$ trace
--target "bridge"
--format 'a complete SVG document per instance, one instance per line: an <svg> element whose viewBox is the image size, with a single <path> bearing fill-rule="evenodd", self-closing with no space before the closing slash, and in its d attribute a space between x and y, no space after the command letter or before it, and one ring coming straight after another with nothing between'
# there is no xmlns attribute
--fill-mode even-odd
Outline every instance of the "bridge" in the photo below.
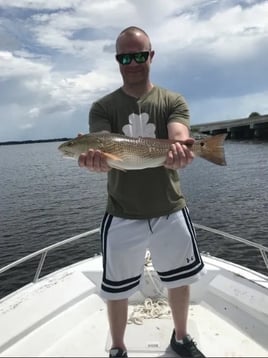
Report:
<svg viewBox="0 0 268 358"><path fill-rule="evenodd" d="M268 114L264 115L260 115L254 112L249 116L250 117L216 122L204 123L190 126L193 132L198 132L206 134L228 133L228 137L232 139L239 139L262 138L268 138Z"/></svg>

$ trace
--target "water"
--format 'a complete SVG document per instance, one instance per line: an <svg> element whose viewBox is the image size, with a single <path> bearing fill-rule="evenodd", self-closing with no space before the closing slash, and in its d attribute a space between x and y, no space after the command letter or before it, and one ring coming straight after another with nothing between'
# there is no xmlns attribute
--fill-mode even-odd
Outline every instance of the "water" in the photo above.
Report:
<svg viewBox="0 0 268 358"><path fill-rule="evenodd" d="M78 167L76 161L63 159L57 150L58 142L4 146L0 146L0 180L1 184L0 199L0 267L28 254L51 244L99 226L105 208L106 194L106 175L92 173ZM213 165L201 159L196 159L191 165L181 171L181 183L194 222L222 230L266 245L268 234L268 142L245 142L225 141L226 160L228 164L225 168ZM262 272L266 272L261 257L256 250L236 243L198 231L198 240L201 251L207 251L245 265ZM43 274L64 265L100 252L100 242L97 234L89 239L83 239L83 245L73 244L58 250L49 255ZM0 297L32 279L38 261L32 259L27 265L23 264L0 276Z"/></svg>

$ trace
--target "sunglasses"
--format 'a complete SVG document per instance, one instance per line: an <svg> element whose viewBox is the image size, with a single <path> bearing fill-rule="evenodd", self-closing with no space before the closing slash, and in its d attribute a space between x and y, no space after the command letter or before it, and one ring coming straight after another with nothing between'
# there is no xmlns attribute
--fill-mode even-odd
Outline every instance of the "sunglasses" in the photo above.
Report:
<svg viewBox="0 0 268 358"><path fill-rule="evenodd" d="M134 59L136 63L141 64L146 62L149 56L150 51L143 51L141 52L125 54L117 54L116 57L117 61L122 65L129 65L132 61Z"/></svg>

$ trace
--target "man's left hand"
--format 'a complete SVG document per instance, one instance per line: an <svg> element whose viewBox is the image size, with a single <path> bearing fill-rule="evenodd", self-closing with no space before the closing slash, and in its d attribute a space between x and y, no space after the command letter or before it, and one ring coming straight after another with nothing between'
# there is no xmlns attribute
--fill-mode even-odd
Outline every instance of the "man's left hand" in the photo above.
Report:
<svg viewBox="0 0 268 358"><path fill-rule="evenodd" d="M179 142L176 143L171 145L171 147L167 155L167 157L164 166L168 169L173 169L175 170L183 168L192 162L194 158L194 154L190 147L184 144L180 144ZM189 143L190 139L186 141L188 145L191 144L191 143ZM194 143L194 139L192 139L192 145Z"/></svg>

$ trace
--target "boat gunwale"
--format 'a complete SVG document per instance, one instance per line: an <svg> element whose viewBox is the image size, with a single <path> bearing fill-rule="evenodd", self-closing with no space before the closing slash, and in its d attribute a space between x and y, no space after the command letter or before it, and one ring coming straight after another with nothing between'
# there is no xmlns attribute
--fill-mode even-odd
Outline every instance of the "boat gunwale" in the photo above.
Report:
<svg viewBox="0 0 268 358"><path fill-rule="evenodd" d="M65 245L75 241L95 234L100 232L100 228L96 228L91 230L90 230L55 243L45 247L21 258L12 262L4 267L0 268L0 275L5 272L37 256L41 255L34 277L33 282L34 283L38 282L42 269L44 265L47 254L57 248ZM194 227L198 229L213 233L217 235L222 236L228 239L242 243L247 246L253 247L259 249L267 270L268 270L268 258L267 254L268 252L268 248L261 244L254 242L248 240L235 235L230 234L220 230L211 228L200 224L193 223Z"/></svg>

